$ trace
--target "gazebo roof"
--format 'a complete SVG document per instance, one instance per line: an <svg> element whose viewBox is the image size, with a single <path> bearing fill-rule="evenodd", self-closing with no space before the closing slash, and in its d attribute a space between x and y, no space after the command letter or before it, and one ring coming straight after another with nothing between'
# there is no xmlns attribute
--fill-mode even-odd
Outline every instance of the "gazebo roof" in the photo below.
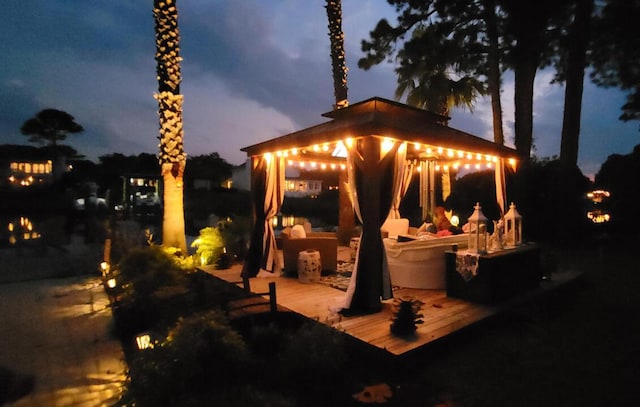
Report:
<svg viewBox="0 0 640 407"><path fill-rule="evenodd" d="M490 141L450 127L444 124L449 118L428 111L378 97L373 97L341 109L328 112L321 115L331 119L330 121L240 149L250 156L259 155L265 153L307 148L314 146L331 144L350 138L354 139L373 136L401 140L420 145L433 147L434 151L430 155L434 158L447 159L447 151L451 157L451 151L480 154L508 158L517 158L516 150L496 144ZM440 148L440 153L435 152Z"/></svg>

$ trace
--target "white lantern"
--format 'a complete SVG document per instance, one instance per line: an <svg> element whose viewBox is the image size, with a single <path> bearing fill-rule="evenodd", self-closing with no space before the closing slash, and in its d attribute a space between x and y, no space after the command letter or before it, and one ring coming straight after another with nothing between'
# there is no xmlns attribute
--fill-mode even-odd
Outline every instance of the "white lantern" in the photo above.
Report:
<svg viewBox="0 0 640 407"><path fill-rule="evenodd" d="M474 212L468 220L469 224L469 238L468 251L472 253L483 254L487 253L487 219L482 212L478 202L474 207Z"/></svg>
<svg viewBox="0 0 640 407"><path fill-rule="evenodd" d="M506 245L512 247L519 246L522 242L522 220L521 216L518 212L514 203L512 202L510 205L508 212L504 215L505 229L505 235Z"/></svg>

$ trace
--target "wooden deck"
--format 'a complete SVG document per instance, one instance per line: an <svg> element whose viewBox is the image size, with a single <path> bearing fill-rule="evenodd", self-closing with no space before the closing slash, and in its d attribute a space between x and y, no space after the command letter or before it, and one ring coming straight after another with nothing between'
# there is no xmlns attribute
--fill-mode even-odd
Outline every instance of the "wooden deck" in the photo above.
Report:
<svg viewBox="0 0 640 407"><path fill-rule="evenodd" d="M412 296L424 302L423 310L424 324L418 325L417 334L410 338L403 338L392 335L390 331L392 300L383 301L383 311L370 315L352 316L346 317L336 311L346 295L344 292L319 283L301 283L297 279L285 277L250 278L251 292L260 293L268 300L269 282L276 282L276 299L279 309L290 310L333 327L361 341L394 355L401 355L439 342L452 334L476 324L535 296L554 289L571 281L578 277L581 273L569 271L555 274L551 280L543 281L538 289L497 305L484 305L447 297L445 290L426 290L399 288L394 289L394 297ZM239 284L241 266L237 265L227 270L216 270L212 267L202 267L203 270L226 281ZM260 309L267 312L270 306L267 301Z"/></svg>

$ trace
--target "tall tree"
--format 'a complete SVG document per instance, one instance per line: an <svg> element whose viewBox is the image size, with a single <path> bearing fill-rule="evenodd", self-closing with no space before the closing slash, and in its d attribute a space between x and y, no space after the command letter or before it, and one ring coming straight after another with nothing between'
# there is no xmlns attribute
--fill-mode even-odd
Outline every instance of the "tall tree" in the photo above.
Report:
<svg viewBox="0 0 640 407"><path fill-rule="evenodd" d="M30 137L29 142L40 143L48 143L52 151L54 164L52 167L52 175L54 179L57 179L61 172L61 161L59 155L58 142L65 140L68 134L74 134L83 132L84 128L76 122L74 117L68 113L60 110L52 109L44 109L37 113L34 117L29 119L24 122L20 129L22 134Z"/></svg>
<svg viewBox="0 0 640 407"><path fill-rule="evenodd" d="M342 13L341 0L326 0L326 9L328 20L328 24L330 43L335 102L334 109L340 109L348 106L347 69L344 45L344 34L342 28ZM346 171L341 171L339 175L339 202L338 231L337 235L340 243L344 245L348 244L355 227L355 217L353 207L349 198L349 194L347 189L348 179Z"/></svg>
<svg viewBox="0 0 640 407"><path fill-rule="evenodd" d="M550 63L555 51L553 40L559 35L558 25L564 21L566 5L569 0L541 0L537 2L516 0L431 0L420 2L408 0L388 0L399 12L398 25L393 27L385 20L381 20L370 34L371 41L363 41L362 48L367 54L358 65L364 68L381 62L396 53L396 45L402 44L402 50L397 52L400 63L420 65L421 61L415 53L409 52L416 37L412 36L405 41L408 33L418 28L431 36L430 44L447 44L447 51L458 56L453 61L443 57L442 51L434 56L460 76L468 75L486 81L494 112L494 140L502 142L500 100L500 68L512 69L515 74L515 143L523 158L529 157L533 141L533 87L537 69ZM430 38L423 35L417 38Z"/></svg>
<svg viewBox="0 0 640 407"><path fill-rule="evenodd" d="M594 22L593 45L591 52L591 62L594 69L591 73L591 77L597 85L608 87L615 86L629 92L626 103L622 106L622 112L620 119L624 121L633 120L640 120L640 44L638 44L640 37L640 0L606 0L603 8L598 12Z"/></svg>
<svg viewBox="0 0 640 407"><path fill-rule="evenodd" d="M491 95L494 120L494 141L503 144L502 115L500 99L500 66L498 50L497 17L493 0L475 1L453 1L433 0L422 2L414 2L403 0L387 0L399 10L398 25L393 27L385 20L381 20L370 34L370 41L362 41L362 49L368 54L358 62L361 68L368 69L396 53L396 45L402 44L402 48L397 52L399 67L395 69L398 76L397 99L406 95L407 103L447 115L452 107L460 106L472 109L476 97L487 93ZM409 35L409 40L403 41Z"/></svg>
<svg viewBox="0 0 640 407"><path fill-rule="evenodd" d="M341 0L326 0L326 10L328 18L328 24L331 50L332 72L334 87L335 104L333 108L338 109L348 106L348 99L347 74L348 70L346 63L344 44L344 34L342 30L342 13Z"/></svg>
<svg viewBox="0 0 640 407"><path fill-rule="evenodd" d="M179 40L178 17L176 0L154 0L154 7L153 11L155 24L157 75L159 84L158 93L154 94L159 106L160 138L159 160L163 182L163 218L162 237L164 245L180 249L183 254L187 253L183 202L184 190L183 177L186 164L186 154L183 148L183 126L182 111L183 97L180 93L181 74L180 65Z"/></svg>
<svg viewBox="0 0 640 407"><path fill-rule="evenodd" d="M594 0L576 0L573 22L569 29L567 45L567 50L565 98L561 138L560 159L566 166L576 166L578 158L580 126L585 69L587 64L587 52L590 34L590 22L594 7Z"/></svg>
<svg viewBox="0 0 640 407"><path fill-rule="evenodd" d="M506 15L504 28L505 36L504 42L511 45L507 48L505 60L514 73L514 89L515 147L524 159L529 157L533 144L533 107L534 85L536 75L538 68L548 65L556 50L552 46L559 33L559 25L565 15L566 0L541 0L537 1L505 0L497 0L498 4Z"/></svg>
<svg viewBox="0 0 640 407"><path fill-rule="evenodd" d="M66 112L54 109L44 109L39 112L33 117L24 122L21 128L22 135L30 136L29 141L37 143L47 143L55 148L59 141L65 140L68 134L73 134L83 132L84 128L76 122L74 117Z"/></svg>

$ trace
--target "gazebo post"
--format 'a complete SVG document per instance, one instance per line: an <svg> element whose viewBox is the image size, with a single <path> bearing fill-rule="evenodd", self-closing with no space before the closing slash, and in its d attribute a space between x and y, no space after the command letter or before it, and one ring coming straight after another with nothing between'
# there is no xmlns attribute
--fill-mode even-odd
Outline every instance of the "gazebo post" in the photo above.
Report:
<svg viewBox="0 0 640 407"><path fill-rule="evenodd" d="M355 229L355 217L353 208L346 186L348 182L348 172L343 170L339 174L339 218L337 236L339 245L348 246L351 238Z"/></svg>

